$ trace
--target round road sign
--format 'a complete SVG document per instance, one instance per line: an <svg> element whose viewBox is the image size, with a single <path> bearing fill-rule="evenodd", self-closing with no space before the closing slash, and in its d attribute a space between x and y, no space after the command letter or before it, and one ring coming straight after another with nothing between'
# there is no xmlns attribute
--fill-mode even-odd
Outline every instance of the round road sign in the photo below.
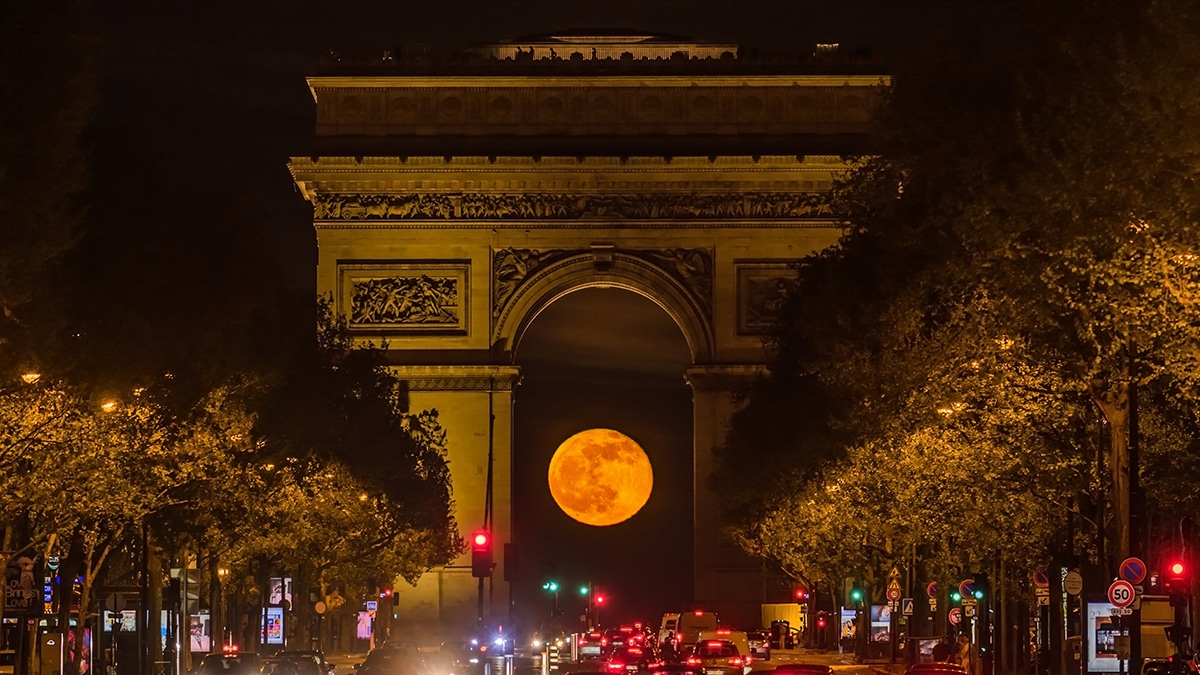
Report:
<svg viewBox="0 0 1200 675"><path fill-rule="evenodd" d="M961 622L961 609L957 607L950 609L948 616L948 619L952 625L957 625Z"/></svg>
<svg viewBox="0 0 1200 675"><path fill-rule="evenodd" d="M1119 576L1124 580L1132 584L1139 584L1145 579L1147 570L1146 564L1140 558L1134 557L1129 557L1122 562L1120 567Z"/></svg>
<svg viewBox="0 0 1200 675"><path fill-rule="evenodd" d="M1108 596L1109 600L1115 607L1124 608L1133 603L1135 596L1135 592L1132 584L1125 580L1117 580L1112 583L1108 590Z"/></svg>
<svg viewBox="0 0 1200 675"><path fill-rule="evenodd" d="M974 578L967 578L960 582L958 589L962 597L973 597L975 585L975 581Z"/></svg>
<svg viewBox="0 0 1200 675"><path fill-rule="evenodd" d="M1064 589L1071 595L1079 595L1083 589L1083 580L1080 574L1075 571L1070 571L1065 576L1063 580Z"/></svg>
<svg viewBox="0 0 1200 675"><path fill-rule="evenodd" d="M937 598L937 582L932 582L927 585L927 594L929 598Z"/></svg>
<svg viewBox="0 0 1200 675"><path fill-rule="evenodd" d="M1033 574L1033 582L1036 587L1041 588L1048 588L1049 584L1049 576L1043 571L1038 571Z"/></svg>
<svg viewBox="0 0 1200 675"><path fill-rule="evenodd" d="M898 587L888 587L886 594L887 599L894 602L900 600L902 596L902 589Z"/></svg>

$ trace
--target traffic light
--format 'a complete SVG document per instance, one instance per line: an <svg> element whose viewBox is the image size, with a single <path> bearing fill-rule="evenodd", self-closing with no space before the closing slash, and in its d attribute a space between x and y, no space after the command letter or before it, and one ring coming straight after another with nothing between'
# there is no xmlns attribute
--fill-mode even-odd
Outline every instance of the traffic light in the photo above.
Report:
<svg viewBox="0 0 1200 675"><path fill-rule="evenodd" d="M802 603L808 601L809 595L807 589L803 588L796 588L794 592L794 598L797 603Z"/></svg>
<svg viewBox="0 0 1200 675"><path fill-rule="evenodd" d="M492 539L490 533L486 530L477 530L472 536L471 540L472 554L472 576L478 578L491 577L493 562Z"/></svg>
<svg viewBox="0 0 1200 675"><path fill-rule="evenodd" d="M952 590L950 594L950 600L953 602L959 602L963 599L961 593L957 590Z"/></svg>
<svg viewBox="0 0 1200 675"><path fill-rule="evenodd" d="M604 605L606 601L606 597L602 594L597 594L595 597L595 601L596 605Z"/></svg>
<svg viewBox="0 0 1200 675"><path fill-rule="evenodd" d="M1187 605L1187 600L1190 593L1187 565L1181 559L1175 558L1168 561L1162 576L1163 587L1170 597L1170 605L1174 607L1183 607Z"/></svg>
<svg viewBox="0 0 1200 675"><path fill-rule="evenodd" d="M584 596L588 595L590 591L589 585L584 584L579 587L579 593Z"/></svg>
<svg viewBox="0 0 1200 675"><path fill-rule="evenodd" d="M550 580L544 583L542 587L545 590L552 593L557 593L559 589L559 585L557 581Z"/></svg>
<svg viewBox="0 0 1200 675"><path fill-rule="evenodd" d="M990 596L990 581L988 575L984 573L977 573L973 575L975 581L973 593L974 598L979 601L983 601Z"/></svg>
<svg viewBox="0 0 1200 675"><path fill-rule="evenodd" d="M852 586L849 593L849 605L853 607L861 607L865 597L865 593L863 589L857 585Z"/></svg>

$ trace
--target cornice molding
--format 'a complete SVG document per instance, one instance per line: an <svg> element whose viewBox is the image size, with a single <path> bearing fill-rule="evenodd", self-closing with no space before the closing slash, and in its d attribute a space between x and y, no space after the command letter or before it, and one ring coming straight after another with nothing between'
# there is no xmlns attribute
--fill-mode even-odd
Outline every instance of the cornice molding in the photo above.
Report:
<svg viewBox="0 0 1200 675"><path fill-rule="evenodd" d="M644 89L648 87L690 87L694 86L739 88L756 87L874 87L890 85L890 76L880 74L864 75L674 75L597 75L577 76L549 74L545 75L459 75L333 76L310 76L306 78L310 89L379 88L474 88L488 89L502 87L541 88L550 87L591 88L596 87Z"/></svg>
<svg viewBox="0 0 1200 675"><path fill-rule="evenodd" d="M481 365L477 366L415 366L395 365L390 368L398 378L405 383L410 391L500 391L511 392L520 381L521 377L520 367L514 366Z"/></svg>

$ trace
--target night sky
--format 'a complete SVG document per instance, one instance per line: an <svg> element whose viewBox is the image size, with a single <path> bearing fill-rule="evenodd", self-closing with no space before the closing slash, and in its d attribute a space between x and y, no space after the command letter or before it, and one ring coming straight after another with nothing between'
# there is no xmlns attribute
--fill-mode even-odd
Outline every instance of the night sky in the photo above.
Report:
<svg viewBox="0 0 1200 675"><path fill-rule="evenodd" d="M192 325L200 303L235 308L246 291L310 301L315 290L316 249L310 208L295 189L286 167L288 156L310 154L315 107L304 79L325 52L372 53L416 42L445 48L576 28L627 28L741 44L748 49L805 51L815 42L840 42L847 50L869 47L877 60L897 58L933 24L930 18L967 10L971 2L869 0L635 0L575 1L259 0L192 2L107 0L95 3L101 28L99 101L90 141L97 205L79 256L106 288L100 302L137 305L143 314L177 322L180 336L202 330L239 336L240 325ZM595 289L574 293L555 303L534 321L516 353L525 377L517 392L516 487L517 538L528 543L522 554L522 588L535 590L550 575L564 583L591 580L611 594L616 615L651 617L685 601L691 592L691 394L682 377L689 358L682 335L663 311L644 298L624 291ZM636 439L648 453L655 471L655 490L644 510L627 523L594 529L572 521L555 506L546 487L546 467L556 446L570 435L593 426L610 426Z"/></svg>

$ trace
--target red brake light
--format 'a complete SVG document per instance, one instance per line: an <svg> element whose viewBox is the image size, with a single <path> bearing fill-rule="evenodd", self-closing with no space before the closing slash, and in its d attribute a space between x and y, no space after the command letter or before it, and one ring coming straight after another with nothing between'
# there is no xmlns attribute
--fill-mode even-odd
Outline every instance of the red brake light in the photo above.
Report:
<svg viewBox="0 0 1200 675"><path fill-rule="evenodd" d="M728 661L729 664L733 666L743 666L743 659L740 657L731 657Z"/></svg>
<svg viewBox="0 0 1200 675"><path fill-rule="evenodd" d="M692 666L696 666L701 665L701 660L697 657L693 656L689 656L686 661L687 665Z"/></svg>
<svg viewBox="0 0 1200 675"><path fill-rule="evenodd" d="M719 650L722 646L722 641L710 641L705 645L710 649L715 649Z"/></svg>
<svg viewBox="0 0 1200 675"><path fill-rule="evenodd" d="M716 632L720 635L727 635L731 633L730 629L724 629L718 628Z"/></svg>
<svg viewBox="0 0 1200 675"><path fill-rule="evenodd" d="M630 655L640 656L643 652L642 649L633 647L627 650Z"/></svg>
<svg viewBox="0 0 1200 675"><path fill-rule="evenodd" d="M624 664L617 662L610 662L606 664L607 669L615 671L623 670Z"/></svg>
<svg viewBox="0 0 1200 675"><path fill-rule="evenodd" d="M694 613L695 616L703 616L704 612L701 610L695 610Z"/></svg>

